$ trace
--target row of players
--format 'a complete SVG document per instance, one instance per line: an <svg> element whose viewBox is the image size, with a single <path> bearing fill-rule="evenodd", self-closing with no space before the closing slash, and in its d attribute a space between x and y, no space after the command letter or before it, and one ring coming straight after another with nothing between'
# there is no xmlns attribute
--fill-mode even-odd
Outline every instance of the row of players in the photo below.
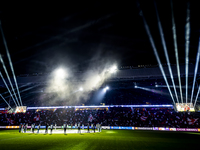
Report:
<svg viewBox="0 0 200 150"><path fill-rule="evenodd" d="M45 129L45 133L48 134L48 130L50 127L50 133L52 134L53 129L55 128L55 131L57 126L56 123L54 126L53 123L51 125L47 124L46 123ZM26 123L22 124L22 122L19 126L19 133L26 133L28 125L29 124L24 124ZM91 127L93 130L95 134L95 129L97 129L99 133L100 132L101 132L102 129L101 124L98 123L98 125L97 123L95 127L95 124L91 124ZM81 133L81 126L79 122L77 126L77 123L75 123L75 128L78 128L78 133ZM69 125L65 123L63 124L64 134L66 134L66 129L69 128ZM35 128L35 124L34 122L31 126L31 132L34 133ZM37 126L37 132L38 134L41 126L39 123ZM90 126L89 122L87 126L88 134L89 132ZM82 124L82 130L84 130L84 124ZM73 124L71 124L71 129L72 131Z"/></svg>

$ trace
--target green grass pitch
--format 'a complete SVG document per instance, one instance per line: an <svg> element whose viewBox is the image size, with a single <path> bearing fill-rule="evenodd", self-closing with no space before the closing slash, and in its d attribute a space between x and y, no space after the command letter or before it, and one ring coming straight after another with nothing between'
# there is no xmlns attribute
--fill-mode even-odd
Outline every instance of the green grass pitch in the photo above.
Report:
<svg viewBox="0 0 200 150"><path fill-rule="evenodd" d="M166 149L169 150L188 149L186 150L195 149L199 149L200 139L200 133L179 132L151 131L127 130L104 130L100 133L69 134L66 135L62 134L51 134L53 135L47 134L48 135L42 134L18 133L18 130L0 130L0 150L37 150L39 149L44 150L48 149L49 150L60 150L64 149L71 150L96 150L94 149L103 150L124 150L122 149L131 150L136 150L140 149L151 150L162 150Z"/></svg>

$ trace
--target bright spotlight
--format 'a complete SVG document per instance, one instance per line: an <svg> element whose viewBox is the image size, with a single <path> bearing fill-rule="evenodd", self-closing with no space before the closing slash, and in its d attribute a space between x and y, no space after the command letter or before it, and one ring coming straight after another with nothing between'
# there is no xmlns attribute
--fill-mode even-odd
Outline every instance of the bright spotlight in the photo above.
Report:
<svg viewBox="0 0 200 150"><path fill-rule="evenodd" d="M65 70L61 68L60 68L56 70L56 77L61 79L65 78L66 74Z"/></svg>
<svg viewBox="0 0 200 150"><path fill-rule="evenodd" d="M134 86L136 88L139 86Z"/></svg>
<svg viewBox="0 0 200 150"><path fill-rule="evenodd" d="M110 88L108 86L104 88L103 91L105 92Z"/></svg>
<svg viewBox="0 0 200 150"><path fill-rule="evenodd" d="M83 88L81 87L80 86L79 91L83 91Z"/></svg>
<svg viewBox="0 0 200 150"><path fill-rule="evenodd" d="M112 66L109 70L110 73L115 73L117 70L117 66Z"/></svg>

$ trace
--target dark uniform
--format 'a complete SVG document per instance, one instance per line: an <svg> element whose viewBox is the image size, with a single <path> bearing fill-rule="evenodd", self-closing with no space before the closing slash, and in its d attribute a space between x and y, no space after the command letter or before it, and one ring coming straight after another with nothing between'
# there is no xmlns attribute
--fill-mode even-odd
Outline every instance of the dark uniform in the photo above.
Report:
<svg viewBox="0 0 200 150"><path fill-rule="evenodd" d="M48 134L48 124L47 122L46 126L45 130L46 128L45 133Z"/></svg>
<svg viewBox="0 0 200 150"><path fill-rule="evenodd" d="M66 128L67 126L65 122L63 125L64 130L64 134L66 134Z"/></svg>
<svg viewBox="0 0 200 150"><path fill-rule="evenodd" d="M19 127L19 133L21 133L22 124L20 124Z"/></svg>
<svg viewBox="0 0 200 150"><path fill-rule="evenodd" d="M24 127L24 133L26 133L27 128L28 124L27 123Z"/></svg>
<svg viewBox="0 0 200 150"><path fill-rule="evenodd" d="M95 123L93 126L94 134L95 132Z"/></svg>
<svg viewBox="0 0 200 150"><path fill-rule="evenodd" d="M87 126L88 132L89 134L89 122Z"/></svg>
<svg viewBox="0 0 200 150"><path fill-rule="evenodd" d="M78 123L78 133L81 133L80 127L80 123Z"/></svg>

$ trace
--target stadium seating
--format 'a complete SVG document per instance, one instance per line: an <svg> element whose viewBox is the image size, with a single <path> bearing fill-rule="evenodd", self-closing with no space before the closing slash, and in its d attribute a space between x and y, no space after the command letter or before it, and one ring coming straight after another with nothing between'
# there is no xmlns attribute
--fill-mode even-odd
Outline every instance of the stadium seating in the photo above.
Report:
<svg viewBox="0 0 200 150"><path fill-rule="evenodd" d="M80 110L76 110L73 108L64 109L44 110L37 111L33 110L29 110L25 113L9 114L0 114L0 125L18 125L21 123L28 123L29 125L33 123L44 125L47 123L51 124L52 123L59 125L63 125L64 121L68 124L72 124L79 123L86 125L88 122L88 118L91 114L93 118L92 122L95 124L100 123L104 126L126 126L149 127L161 127L194 128L200 128L200 120L196 119L199 118L199 113L191 112L177 112L172 109L168 108L141 108L119 107L110 107L109 110L86 110L88 109Z"/></svg>

